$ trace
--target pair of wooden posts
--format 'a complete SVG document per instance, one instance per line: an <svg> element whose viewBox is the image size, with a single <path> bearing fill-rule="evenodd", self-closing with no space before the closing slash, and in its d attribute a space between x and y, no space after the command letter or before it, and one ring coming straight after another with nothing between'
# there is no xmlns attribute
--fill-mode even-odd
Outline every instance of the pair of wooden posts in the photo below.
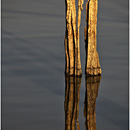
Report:
<svg viewBox="0 0 130 130"><path fill-rule="evenodd" d="M82 75L81 66L79 40L79 33L81 18L81 12L83 8L83 0L78 0L78 18L76 22L76 9L75 0L65 0L66 8L66 24L65 43L65 49L66 61L65 74L71 76L80 76ZM96 49L96 43L97 25L97 14L98 4L98 0L88 0L88 2L86 4L86 24L87 24L84 30L85 38L86 59L86 67L85 71L86 75L92 76L97 75L101 75L101 70L100 66L98 53Z"/></svg>

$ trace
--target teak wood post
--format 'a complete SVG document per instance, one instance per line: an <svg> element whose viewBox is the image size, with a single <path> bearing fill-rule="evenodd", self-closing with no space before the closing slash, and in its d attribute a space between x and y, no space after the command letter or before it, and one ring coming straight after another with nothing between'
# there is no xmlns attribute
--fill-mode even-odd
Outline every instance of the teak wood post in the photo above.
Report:
<svg viewBox="0 0 130 130"><path fill-rule="evenodd" d="M88 0L88 2L86 4L86 20L87 26L86 26L84 31L85 33L85 40L86 48L85 46L86 50L86 67L85 69L86 75L91 76L97 75L101 75L101 70L100 66L98 53L96 49L97 47L97 38L96 40L97 32L97 16L98 4L98 0Z"/></svg>
<svg viewBox="0 0 130 130"><path fill-rule="evenodd" d="M66 62L65 73L66 75L75 76L73 75L77 76L81 76L82 75L81 66L80 54L79 39L79 32L81 17L81 10L83 9L82 4L83 4L83 0L79 0L78 3L78 20L76 25L76 9L75 0L65 0L66 8L66 24L65 41L65 48Z"/></svg>

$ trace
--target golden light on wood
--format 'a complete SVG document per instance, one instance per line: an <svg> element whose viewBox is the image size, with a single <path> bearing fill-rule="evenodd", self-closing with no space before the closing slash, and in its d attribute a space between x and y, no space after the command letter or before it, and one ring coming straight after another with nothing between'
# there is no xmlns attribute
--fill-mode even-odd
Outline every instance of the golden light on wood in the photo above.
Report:
<svg viewBox="0 0 130 130"><path fill-rule="evenodd" d="M92 76L95 75L101 75L101 70L100 66L98 53L96 47L97 49L97 16L98 4L98 0L88 0L87 4L86 5L86 21L87 25L84 30L85 34L85 38L86 50L86 71L85 69L86 75Z"/></svg>
<svg viewBox="0 0 130 130"><path fill-rule="evenodd" d="M65 42L65 49L66 61L65 74L67 75L74 76L81 76L82 74L81 68L80 51L79 32L81 21L81 12L83 8L83 0L78 0L78 19L76 16L76 9L75 0L67 0L65 1L66 7L66 23ZM92 76L95 75L101 75L101 70L100 66L98 53L96 47L97 49L97 16L98 4L98 0L88 0L87 4L86 5L86 21L87 25L84 30L85 34L86 53L86 67L85 71L86 75ZM77 22L76 20L77 18Z"/></svg>
<svg viewBox="0 0 130 130"><path fill-rule="evenodd" d="M82 6L83 2L83 0L79 0L78 3L78 20L76 25L76 9L75 0L67 0L65 1L66 3L66 25L65 42L65 49L66 59L66 63L65 74L68 75L75 76L73 75L77 76L81 76L82 75L81 68L80 52L79 41L79 32L81 17L81 12L83 8Z"/></svg>

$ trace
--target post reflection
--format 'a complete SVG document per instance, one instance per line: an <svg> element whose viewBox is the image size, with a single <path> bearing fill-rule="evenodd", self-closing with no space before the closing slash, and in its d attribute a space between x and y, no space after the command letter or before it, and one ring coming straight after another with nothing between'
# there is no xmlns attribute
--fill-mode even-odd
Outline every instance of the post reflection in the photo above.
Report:
<svg viewBox="0 0 130 130"><path fill-rule="evenodd" d="M84 110L84 115L86 119L85 124L85 126L86 130L97 130L96 125L96 114L95 110L96 106L96 99L98 95L99 86L100 84L101 76L96 76L92 77L86 77L86 90L85 95Z"/></svg>
<svg viewBox="0 0 130 130"><path fill-rule="evenodd" d="M80 93L81 81L81 77L74 77L66 76L65 79L66 84L65 93L65 100L64 104L65 116L65 130L80 130L80 126L78 121L79 109L79 105Z"/></svg>

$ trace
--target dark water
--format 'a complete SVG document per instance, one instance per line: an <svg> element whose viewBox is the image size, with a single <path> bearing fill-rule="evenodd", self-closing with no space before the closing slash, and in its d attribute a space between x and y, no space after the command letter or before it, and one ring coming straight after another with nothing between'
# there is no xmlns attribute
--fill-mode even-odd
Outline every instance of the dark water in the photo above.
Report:
<svg viewBox="0 0 130 130"><path fill-rule="evenodd" d="M2 3L2 130L65 130L65 113L64 109L65 95L65 78L64 74L65 62L64 46L65 24L65 6L64 1L60 0L50 1L52 0L3 0ZM98 36L97 41L101 67L103 72L98 92L98 96L96 100L96 122L97 130L128 130L128 0L99 0L98 21ZM84 104L86 87L84 71L85 65L85 46L84 39L85 15L85 4L82 14L82 19L80 33L81 57L82 69L83 75L81 81L79 105L79 122L81 130L85 130Z"/></svg>

